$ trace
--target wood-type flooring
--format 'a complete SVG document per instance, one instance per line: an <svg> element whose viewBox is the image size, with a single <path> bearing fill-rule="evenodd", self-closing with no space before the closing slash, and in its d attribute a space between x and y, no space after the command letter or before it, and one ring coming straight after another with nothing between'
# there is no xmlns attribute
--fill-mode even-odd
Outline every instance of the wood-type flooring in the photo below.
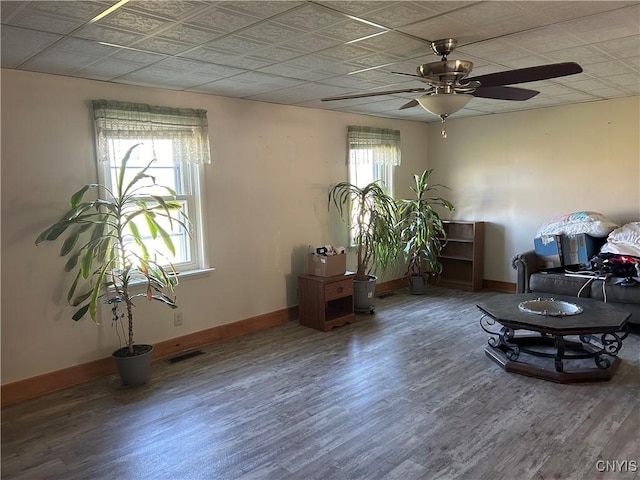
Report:
<svg viewBox="0 0 640 480"><path fill-rule="evenodd" d="M488 336L479 327L480 312L475 305L495 292L468 293L433 286L425 296L411 296L401 290L377 302L375 315L357 315L358 322L324 333L298 325L297 321L202 348L204 354L175 363L163 361L152 364L152 377L147 385L133 389L121 387L115 375L9 407L2 411L2 479L73 479L173 480L280 479L284 480L415 479L640 479L640 336L636 330L625 340L619 356L623 361L612 381L565 385L505 372L484 354Z"/></svg>

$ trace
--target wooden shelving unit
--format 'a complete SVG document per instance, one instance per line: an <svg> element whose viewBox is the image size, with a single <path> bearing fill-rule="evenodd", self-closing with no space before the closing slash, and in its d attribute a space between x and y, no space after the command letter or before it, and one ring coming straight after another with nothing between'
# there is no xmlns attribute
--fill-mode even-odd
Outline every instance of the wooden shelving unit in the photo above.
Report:
<svg viewBox="0 0 640 480"><path fill-rule="evenodd" d="M323 331L328 331L337 326L355 322L353 291L353 282L354 274L350 272L343 275L328 277L309 275L299 275L298 280L299 312L299 320L301 325Z"/></svg>
<svg viewBox="0 0 640 480"><path fill-rule="evenodd" d="M443 221L448 240L446 245L441 252L439 259L443 266L443 270L439 280L436 284L440 286L468 291L477 291L482 289L483 282L484 228L484 222L466 221Z"/></svg>

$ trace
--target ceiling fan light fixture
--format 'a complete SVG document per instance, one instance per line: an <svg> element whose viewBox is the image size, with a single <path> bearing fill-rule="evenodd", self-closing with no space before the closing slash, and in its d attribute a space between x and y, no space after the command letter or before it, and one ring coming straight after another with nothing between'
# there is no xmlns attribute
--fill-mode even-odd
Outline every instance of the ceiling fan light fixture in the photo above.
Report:
<svg viewBox="0 0 640 480"><path fill-rule="evenodd" d="M429 112L442 118L443 116L445 118L465 107L468 102L473 98L473 95L467 94L445 93L435 93L437 94L425 95L416 99L422 108Z"/></svg>

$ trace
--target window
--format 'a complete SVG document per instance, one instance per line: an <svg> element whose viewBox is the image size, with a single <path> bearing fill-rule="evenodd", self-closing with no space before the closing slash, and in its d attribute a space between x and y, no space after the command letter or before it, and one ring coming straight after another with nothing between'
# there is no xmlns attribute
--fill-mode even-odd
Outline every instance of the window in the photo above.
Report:
<svg viewBox="0 0 640 480"><path fill-rule="evenodd" d="M392 167L401 164L400 131L373 127L348 126L348 147L349 181L355 185L361 187L380 179L388 193L392 196L393 172Z"/></svg>
<svg viewBox="0 0 640 480"><path fill-rule="evenodd" d="M349 182L359 187L363 187L374 181L381 180L383 189L393 197L393 167L401 164L400 131L372 127L348 126L348 152ZM356 224L355 218L352 218L352 225ZM355 236L354 231L351 238Z"/></svg>
<svg viewBox="0 0 640 480"><path fill-rule="evenodd" d="M117 174L122 160L127 150L134 145L140 144L132 153L127 164L127 174L131 179L154 159L147 173L155 178L156 184L171 188L176 194L175 198L182 206L190 221L190 236L183 226L176 223L163 225L173 241L175 248L175 255L169 252L160 238L153 239L150 232L142 230L144 223L139 223L140 232L148 245L155 242L154 246L179 273L208 267L204 251L201 173L202 163L210 163L206 112L202 110L179 109L101 100L97 100L93 102L96 128L100 182L109 188L116 184ZM165 200L174 199L170 192L149 182L148 187L141 189L137 194L147 199L153 196L161 197Z"/></svg>

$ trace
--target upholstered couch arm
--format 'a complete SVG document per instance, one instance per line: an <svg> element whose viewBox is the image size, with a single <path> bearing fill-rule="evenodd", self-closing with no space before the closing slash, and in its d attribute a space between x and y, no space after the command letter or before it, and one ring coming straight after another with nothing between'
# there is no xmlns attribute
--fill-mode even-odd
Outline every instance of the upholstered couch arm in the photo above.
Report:
<svg viewBox="0 0 640 480"><path fill-rule="evenodd" d="M516 254L512 260L512 266L517 272L517 293L530 293L529 280L530 275L538 270L538 264L537 257L534 250L530 250L522 253Z"/></svg>

